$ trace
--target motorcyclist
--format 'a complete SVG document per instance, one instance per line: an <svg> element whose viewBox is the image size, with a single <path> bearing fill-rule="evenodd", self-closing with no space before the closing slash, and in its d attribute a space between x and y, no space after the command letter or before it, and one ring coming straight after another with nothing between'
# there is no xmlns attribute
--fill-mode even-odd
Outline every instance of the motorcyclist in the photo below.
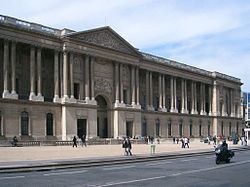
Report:
<svg viewBox="0 0 250 187"><path fill-rule="evenodd" d="M221 146L222 150L225 155L228 155L228 151L229 153L228 148L228 143L227 145L226 140L223 140Z"/></svg>

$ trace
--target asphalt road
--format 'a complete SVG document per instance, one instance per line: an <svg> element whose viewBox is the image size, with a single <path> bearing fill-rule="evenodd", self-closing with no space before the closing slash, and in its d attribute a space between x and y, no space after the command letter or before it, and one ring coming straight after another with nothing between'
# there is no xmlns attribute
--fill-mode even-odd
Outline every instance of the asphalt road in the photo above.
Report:
<svg viewBox="0 0 250 187"><path fill-rule="evenodd" d="M0 186L7 187L23 186L27 187L62 186L81 187L85 186L92 187L96 187L113 186L118 187L125 186L138 187L142 186L145 187L149 186L160 187L194 187L225 186L229 187L244 186L250 186L250 151L240 151L242 152L237 152L231 163L216 165L215 162L215 155L196 156L183 158L170 159L140 163L123 164L97 167L70 169L49 171L43 172L14 173L8 174L0 174Z"/></svg>

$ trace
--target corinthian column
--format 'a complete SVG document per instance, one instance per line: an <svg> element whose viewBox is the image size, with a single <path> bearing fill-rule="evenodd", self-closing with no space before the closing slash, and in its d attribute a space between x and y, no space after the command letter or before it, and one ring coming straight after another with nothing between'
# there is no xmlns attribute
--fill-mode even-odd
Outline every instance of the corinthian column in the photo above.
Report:
<svg viewBox="0 0 250 187"><path fill-rule="evenodd" d="M11 61L12 71L12 75L11 79L12 85L11 98L14 99L18 99L18 96L16 92L16 42L12 42L11 51Z"/></svg>
<svg viewBox="0 0 250 187"><path fill-rule="evenodd" d="M137 105L139 106L140 105L139 98L139 67L136 67L136 97Z"/></svg>
<svg viewBox="0 0 250 187"><path fill-rule="evenodd" d="M132 82L131 80L132 86L131 84L132 90L132 103L130 104L135 105L135 68L133 65L131 68L131 76Z"/></svg>
<svg viewBox="0 0 250 187"><path fill-rule="evenodd" d="M162 93L163 97L162 95L163 99L163 106L161 107L163 107L162 111L166 112L166 95L165 91L166 93L165 86L165 75L162 75Z"/></svg>
<svg viewBox="0 0 250 187"><path fill-rule="evenodd" d="M160 75L159 73L158 78L159 84L158 82L159 86L159 106L158 107L160 111L162 108L162 86L161 73Z"/></svg>
<svg viewBox="0 0 250 187"><path fill-rule="evenodd" d="M119 103L119 80L118 82L119 76L119 66L117 65L119 65L116 61L115 64L115 105L117 106Z"/></svg>
<svg viewBox="0 0 250 187"><path fill-rule="evenodd" d="M10 93L9 94L8 86L9 78L8 80L9 68L9 42L8 40L4 40L4 63L3 67L4 79L4 90L2 94L3 99L4 98L8 98Z"/></svg>
<svg viewBox="0 0 250 187"><path fill-rule="evenodd" d="M67 102L69 101L68 92L68 53L67 51L63 51L63 93L64 97L63 98L63 102Z"/></svg>
<svg viewBox="0 0 250 187"><path fill-rule="evenodd" d="M122 98L120 98L122 105L124 103L123 88L123 71L122 73L123 69L123 65L121 63L120 66L120 75L119 73L120 79L120 97Z"/></svg>
<svg viewBox="0 0 250 187"><path fill-rule="evenodd" d="M58 69L59 64L58 51L54 51L54 97L53 101L55 102L59 102L60 101L59 96L59 67Z"/></svg>
<svg viewBox="0 0 250 187"><path fill-rule="evenodd" d="M30 93L29 100L36 100L35 87L35 47L33 46L31 46L30 51Z"/></svg>
<svg viewBox="0 0 250 187"><path fill-rule="evenodd" d="M42 95L41 90L42 82L41 67L41 49L39 46L37 49L37 82L38 90L37 94L38 93L37 97L37 101L44 101L44 97Z"/></svg>
<svg viewBox="0 0 250 187"><path fill-rule="evenodd" d="M149 97L149 72L147 69L146 74L146 107L148 111L150 108L150 106L149 101L150 103L149 99L150 95Z"/></svg>
<svg viewBox="0 0 250 187"><path fill-rule="evenodd" d="M90 57L86 55L85 60L85 100L87 103L90 99L89 92L89 82L90 84L89 75L89 59Z"/></svg>

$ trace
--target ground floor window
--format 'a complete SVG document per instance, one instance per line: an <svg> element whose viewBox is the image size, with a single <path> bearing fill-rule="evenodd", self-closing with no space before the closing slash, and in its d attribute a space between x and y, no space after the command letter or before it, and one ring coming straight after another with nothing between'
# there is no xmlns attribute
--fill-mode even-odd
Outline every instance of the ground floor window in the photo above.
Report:
<svg viewBox="0 0 250 187"><path fill-rule="evenodd" d="M22 112L21 115L21 135L29 135L29 117L28 112Z"/></svg>
<svg viewBox="0 0 250 187"><path fill-rule="evenodd" d="M201 138L202 134L202 125L200 123L199 128L199 135Z"/></svg>
<svg viewBox="0 0 250 187"><path fill-rule="evenodd" d="M156 137L159 137L160 135L160 122L158 120L156 123Z"/></svg>
<svg viewBox="0 0 250 187"><path fill-rule="evenodd" d="M183 124L181 122L179 125L179 136L182 137L183 135Z"/></svg>
<svg viewBox="0 0 250 187"><path fill-rule="evenodd" d="M171 136L172 134L172 126L170 121L168 124L168 136Z"/></svg>
<svg viewBox="0 0 250 187"><path fill-rule="evenodd" d="M49 136L53 136L53 114L51 113L47 113L46 118L46 135Z"/></svg>
<svg viewBox="0 0 250 187"><path fill-rule="evenodd" d="M224 136L224 125L222 121L221 124L221 135Z"/></svg>

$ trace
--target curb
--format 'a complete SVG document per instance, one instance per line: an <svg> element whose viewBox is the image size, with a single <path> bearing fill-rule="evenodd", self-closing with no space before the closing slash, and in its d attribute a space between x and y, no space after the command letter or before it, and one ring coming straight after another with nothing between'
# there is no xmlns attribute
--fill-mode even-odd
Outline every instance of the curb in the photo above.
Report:
<svg viewBox="0 0 250 187"><path fill-rule="evenodd" d="M214 154L214 151L209 151L205 150L207 151L201 151L185 153L160 153L153 155L147 155L122 157L108 158L101 158L89 160L57 161L57 163L53 162L53 163L40 164L36 165L36 164L24 166L19 166L9 167L8 165L5 167L1 167L0 169L0 173L16 173L27 172L42 171L46 171L64 169L85 168L89 167L104 166L112 165L117 164L127 164L137 162L142 162L153 161L178 158L195 156L210 155ZM233 148L230 150L237 151L245 151L250 150L250 146L245 148Z"/></svg>

